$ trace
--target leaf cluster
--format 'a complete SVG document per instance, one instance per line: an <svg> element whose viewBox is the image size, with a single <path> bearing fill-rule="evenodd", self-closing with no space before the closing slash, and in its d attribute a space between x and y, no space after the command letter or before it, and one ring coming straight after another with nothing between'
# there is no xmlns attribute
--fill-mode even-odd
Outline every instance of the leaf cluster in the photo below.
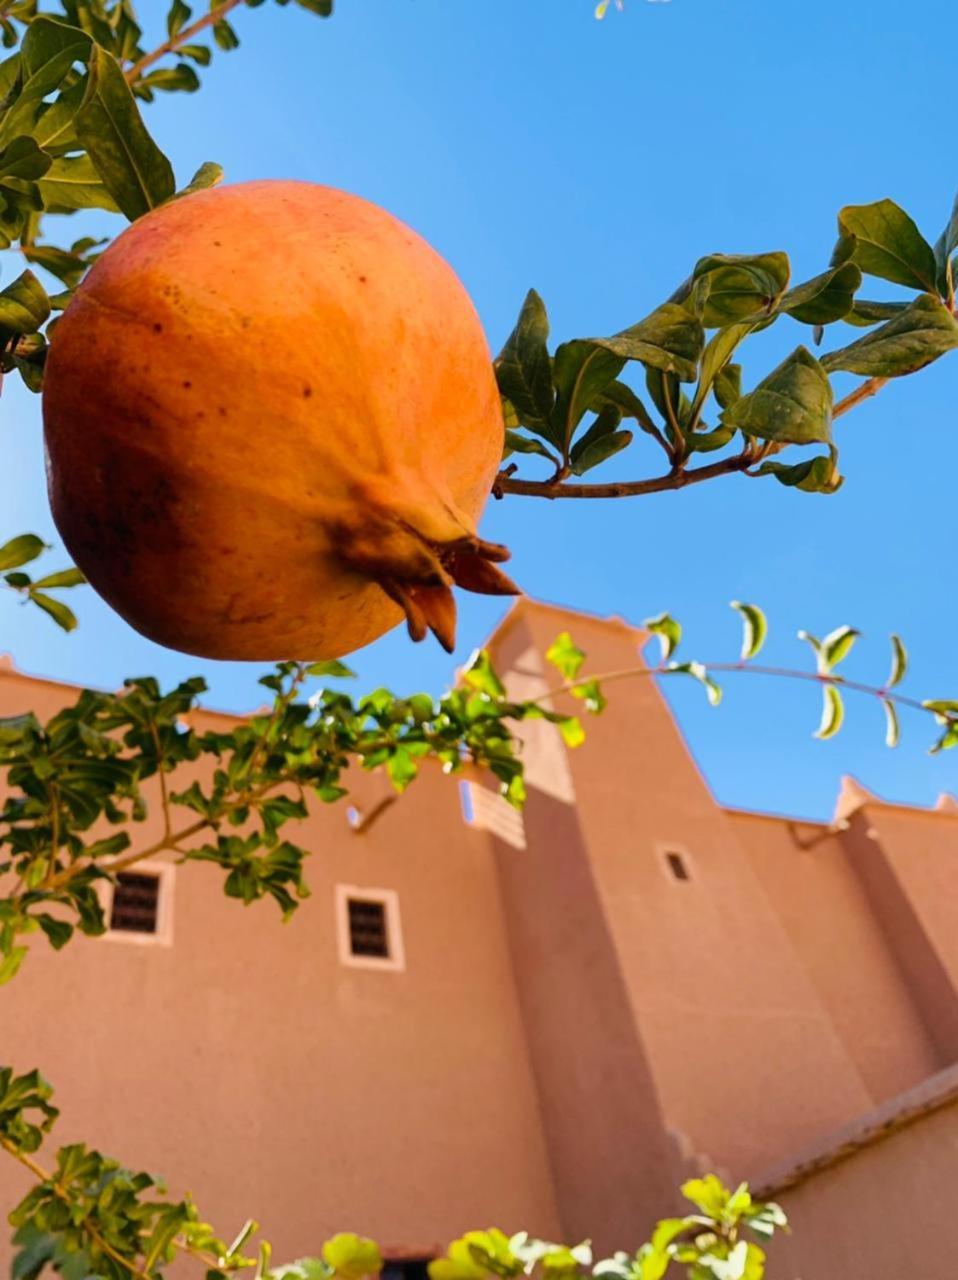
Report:
<svg viewBox="0 0 958 1280"><path fill-rule="evenodd" d="M220 49L234 49L240 41L226 16L241 0L216 0L197 19L184 0L173 0L166 17L166 39L149 53L143 44L143 32L131 0L61 0L53 10L40 12L35 0L15 0L0 12L0 37L11 53L0 65L0 249L19 248L28 262L49 274L62 288L51 296L29 268L0 290L0 372L18 371L30 389L40 391L47 341L56 322L50 315L63 309L105 242L83 235L65 247L42 240L45 215L69 215L93 209L121 214L132 221L174 197L215 184L222 176L220 166L207 162L179 193L172 167L143 124L137 102L150 103L157 92L194 91L201 86L196 67L207 67L213 55L205 31ZM296 0L297 4L322 17L331 14L333 0ZM263 0L242 0L253 8Z"/></svg>
<svg viewBox="0 0 958 1280"><path fill-rule="evenodd" d="M0 812L0 883L8 888L0 900L0 982L14 977L27 953L27 935L41 931L56 949L66 945L76 930L95 937L106 928L98 888L128 865L166 850L187 861L213 863L225 873L224 892L246 904L270 896L287 918L308 892L302 871L308 851L290 834L307 815L309 798L331 804L346 795L349 769L384 770L399 793L412 783L427 756L453 774L468 764L490 770L508 801L518 807L524 800L523 765L514 725L523 720L541 717L555 724L570 747L585 737L579 720L533 701L511 700L487 653L478 651L464 673L462 684L437 699L423 692L401 698L384 688L354 700L337 687L321 687L309 697L299 696L306 681L346 678L352 674L342 663L280 664L260 682L274 695L270 710L229 728L197 732L190 720L206 684L200 678L188 679L164 694L151 676L128 680L118 694L87 691L44 723L32 714L0 719L0 765L7 770L8 791ZM132 850L130 831L159 802L165 832L158 842ZM166 782L183 764L201 760L210 766L186 788L171 791Z"/></svg>
<svg viewBox="0 0 958 1280"><path fill-rule="evenodd" d="M102 1277L106 1280L153 1280L179 1257L191 1257L204 1265L208 1280L253 1268L257 1280L376 1280L385 1264L375 1241L346 1231L324 1242L318 1256L302 1258L286 1265L270 1266L271 1247L261 1240L254 1256L249 1247L259 1225L250 1219L229 1245L202 1221L191 1199L167 1200L164 1186L148 1173L135 1172L81 1143L59 1148L54 1169L48 1173L32 1159L57 1117L50 1087L35 1071L17 1077L9 1067L0 1067L0 1145L39 1179L9 1216L16 1232L13 1280L36 1280L51 1266L68 1280ZM696 1212L658 1223L650 1241L632 1255L623 1252L596 1262L588 1241L571 1247L538 1239L523 1231L509 1235L496 1228L467 1232L429 1265L430 1280L589 1280L660 1280L673 1264L685 1269L689 1280L762 1280L766 1253L753 1239L767 1240L788 1224L777 1204L754 1202L745 1183L730 1191L714 1174L686 1182L682 1190Z"/></svg>
<svg viewBox="0 0 958 1280"><path fill-rule="evenodd" d="M891 200L844 208L838 216L839 238L828 269L794 286L788 256L780 251L746 255L712 254L700 259L672 296L637 323L608 337L572 339L549 351L549 324L544 302L533 289L526 297L514 329L495 362L506 425L505 455L536 454L548 460L553 471L538 487L552 497L569 476L581 476L630 446L637 430L664 450L673 474L681 474L696 455L729 449L727 470L743 470L807 492L834 493L841 484L832 420L850 404L836 404L830 375L844 372L882 380L913 373L958 346L958 322L955 317L955 255L958 248L958 203L934 248L924 239L912 219ZM738 350L747 338L786 318L808 327L813 346L821 341L825 327L841 321L869 330L862 338L819 356L803 343L750 389L745 390ZM917 292L910 300L889 303L861 300L857 295L866 274ZM820 448L798 461L780 462L772 457L790 446ZM644 391L621 379L630 369L642 375ZM500 479L509 480L516 468L512 462ZM536 492L528 482L521 491Z"/></svg>

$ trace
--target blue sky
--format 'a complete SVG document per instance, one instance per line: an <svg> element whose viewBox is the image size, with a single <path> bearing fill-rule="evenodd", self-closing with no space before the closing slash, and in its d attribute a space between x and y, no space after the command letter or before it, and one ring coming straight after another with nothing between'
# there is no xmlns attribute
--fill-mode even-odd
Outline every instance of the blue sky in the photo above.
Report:
<svg viewBox="0 0 958 1280"><path fill-rule="evenodd" d="M149 123L184 181L207 158L224 163L229 180L295 176L342 187L380 203L415 227L453 264L475 299L494 350L508 333L525 291L534 285L546 300L556 338L615 332L651 311L704 253L789 250L797 280L827 265L839 206L891 196L906 207L932 241L943 225L958 178L952 135L954 85L941 49L953 28L953 0L873 1L867 6L823 0L627 0L625 11L594 22L591 0L338 0L337 15L325 23L294 7L238 11L239 51L215 57L199 97L170 96L149 109ZM483 529L513 547L512 576L538 598L637 621L666 609L686 623L688 657L734 657L739 632L729 599L756 600L771 617L770 661L805 663L795 631L854 623L866 634L847 672L879 683L887 673L887 632L902 631L913 653L911 688L922 697L958 691L954 538L958 356L887 388L838 426L846 485L835 497L795 494L770 481L726 478L688 492L612 502L553 504L517 496L491 505ZM843 771L890 798L924 804L958 785L958 751L932 760L925 753L932 725L907 716L903 746L886 751L879 707L855 700L842 736L824 745L811 740L819 709L815 689L730 678L723 707L711 711L696 688L668 691L709 783L723 802L810 816L828 815ZM127 675L152 671L168 681L199 671L211 682L211 704L242 711L260 703L256 667L200 661L151 646L84 589L73 594L82 627L67 638L36 612L0 599L0 644L25 671L111 687ZM0 536L33 529L56 541L44 495L38 402L8 380L3 399L4 503ZM365 686L438 689L502 614L500 601L461 599L460 648L452 661L434 645L411 646L398 631L352 659ZM808 333L788 320L757 340L744 377L753 382ZM639 476L660 464L638 445L606 469L607 476ZM145 2L140 13L156 34L162 29L163 7ZM260 289L283 288L264 272Z"/></svg>

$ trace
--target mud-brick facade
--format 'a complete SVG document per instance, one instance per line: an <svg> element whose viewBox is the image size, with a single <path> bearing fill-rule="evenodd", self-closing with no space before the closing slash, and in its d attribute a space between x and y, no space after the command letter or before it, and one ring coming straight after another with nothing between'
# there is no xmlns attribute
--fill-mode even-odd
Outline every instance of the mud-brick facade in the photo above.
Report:
<svg viewBox="0 0 958 1280"><path fill-rule="evenodd" d="M308 1253L333 1229L373 1234L396 1256L424 1256L466 1228L494 1224L606 1248L635 1246L656 1217L675 1209L675 1186L691 1172L712 1169L776 1194L795 1217L795 1235L778 1249L780 1276L951 1279L949 1250L939 1248L958 1176L958 804L946 795L932 811L883 803L846 778L833 822L818 824L725 809L710 794L653 679L620 682L583 748L568 752L550 725L527 726L528 803L520 821L479 777L463 788L430 766L402 798L383 807L385 783L364 775L347 805L316 806L292 838L310 849L310 898L285 926L266 902L246 910L225 897L215 868L159 863L154 927L76 941L59 957L38 943L18 979L0 990L0 1061L42 1069L58 1088L60 1141L85 1139L137 1166L160 1171L225 1231L255 1214L284 1258ZM521 601L490 642L516 697L548 689L543 653L558 632L570 628L596 671L635 664L643 634L630 626ZM17 673L0 669L0 714L52 713L76 694L72 688ZM0 1167L0 1199L12 1204L23 1181L13 1163Z"/></svg>

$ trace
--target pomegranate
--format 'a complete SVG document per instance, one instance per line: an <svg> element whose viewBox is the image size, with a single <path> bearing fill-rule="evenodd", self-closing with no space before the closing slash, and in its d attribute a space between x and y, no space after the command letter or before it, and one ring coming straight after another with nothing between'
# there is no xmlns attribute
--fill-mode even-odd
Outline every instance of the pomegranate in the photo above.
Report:
<svg viewBox="0 0 958 1280"><path fill-rule="evenodd" d="M380 636L404 618L417 641L431 629L448 650L456 638L452 584L483 593L512 594L518 590L496 566L509 552L478 537L476 527L502 454L503 422L487 344L471 301L450 267L416 234L381 208L349 194L305 182L257 181L193 194L155 210L123 232L91 270L52 335L43 399L49 487L54 518L68 548L96 590L136 629L165 646L208 657L263 660L340 657Z"/></svg>

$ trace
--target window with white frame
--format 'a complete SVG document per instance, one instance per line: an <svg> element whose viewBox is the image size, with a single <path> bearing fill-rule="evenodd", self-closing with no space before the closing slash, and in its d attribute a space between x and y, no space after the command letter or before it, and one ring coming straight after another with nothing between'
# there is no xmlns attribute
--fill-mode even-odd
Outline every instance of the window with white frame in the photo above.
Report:
<svg viewBox="0 0 958 1280"><path fill-rule="evenodd" d="M137 868L117 873L114 882L108 886L101 900L108 927L107 938L137 943L170 945L172 941L172 898L174 869L171 864L148 868Z"/></svg>
<svg viewBox="0 0 958 1280"><path fill-rule="evenodd" d="M339 958L342 964L353 967L399 971L405 969L405 963L400 922L398 896L394 891L339 884L336 889L337 934Z"/></svg>

